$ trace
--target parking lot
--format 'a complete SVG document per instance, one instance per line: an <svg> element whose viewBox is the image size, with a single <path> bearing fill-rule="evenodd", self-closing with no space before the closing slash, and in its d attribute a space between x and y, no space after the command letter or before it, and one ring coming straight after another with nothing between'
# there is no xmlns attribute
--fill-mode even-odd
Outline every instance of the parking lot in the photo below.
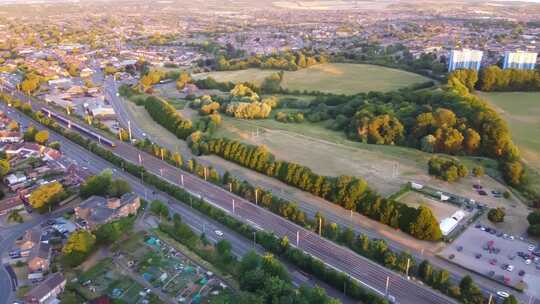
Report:
<svg viewBox="0 0 540 304"><path fill-rule="evenodd" d="M471 226L457 239L440 253L442 257L449 260L454 263L500 282L507 285L525 289L536 296L540 293L540 257L534 255L533 252L537 244L532 244L515 236L506 234L502 231L497 231L488 225L484 225L476 224L475 226Z"/></svg>

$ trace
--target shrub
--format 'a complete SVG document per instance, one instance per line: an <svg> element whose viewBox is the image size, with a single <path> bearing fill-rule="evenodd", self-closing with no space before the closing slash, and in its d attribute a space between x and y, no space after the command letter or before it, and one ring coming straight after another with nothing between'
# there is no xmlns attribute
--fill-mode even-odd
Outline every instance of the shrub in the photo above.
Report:
<svg viewBox="0 0 540 304"><path fill-rule="evenodd" d="M504 220L505 213L503 209L501 208L492 208L494 209L490 209L488 213L488 219L492 222L496 223L503 222Z"/></svg>

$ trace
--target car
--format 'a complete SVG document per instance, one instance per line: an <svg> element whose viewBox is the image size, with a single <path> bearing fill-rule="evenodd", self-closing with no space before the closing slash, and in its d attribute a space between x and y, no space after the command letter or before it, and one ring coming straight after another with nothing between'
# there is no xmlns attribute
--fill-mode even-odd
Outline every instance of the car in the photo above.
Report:
<svg viewBox="0 0 540 304"><path fill-rule="evenodd" d="M531 244L528 245L528 250L531 251L535 251L533 250L537 247L535 245Z"/></svg>
<svg viewBox="0 0 540 304"><path fill-rule="evenodd" d="M476 259L480 259L482 256L482 254L478 253L475 255Z"/></svg>
<svg viewBox="0 0 540 304"><path fill-rule="evenodd" d="M473 188L476 189L482 189L483 187L481 185L477 184L473 184Z"/></svg>
<svg viewBox="0 0 540 304"><path fill-rule="evenodd" d="M455 255L454 254L450 254L449 257L450 261L451 260L455 258Z"/></svg>
<svg viewBox="0 0 540 304"><path fill-rule="evenodd" d="M488 272L488 276L491 277L493 277L495 275L495 271L492 270Z"/></svg>
<svg viewBox="0 0 540 304"><path fill-rule="evenodd" d="M483 190L479 190L478 193L478 194L482 196L486 196L487 194L487 192Z"/></svg>
<svg viewBox="0 0 540 304"><path fill-rule="evenodd" d="M532 261L529 259L527 259L524 261L526 265L530 265Z"/></svg>
<svg viewBox="0 0 540 304"><path fill-rule="evenodd" d="M509 261L510 260L514 260L516 256L517 255L511 254L509 255L508 256Z"/></svg>
<svg viewBox="0 0 540 304"><path fill-rule="evenodd" d="M512 265L508 265L508 267L506 269L507 271L512 272L514 268L514 266Z"/></svg>
<svg viewBox="0 0 540 304"><path fill-rule="evenodd" d="M524 276L525 275L525 271L524 270L520 270L518 274L520 276Z"/></svg>
<svg viewBox="0 0 540 304"><path fill-rule="evenodd" d="M463 250L463 246L458 246L457 249L458 252L461 252Z"/></svg>
<svg viewBox="0 0 540 304"><path fill-rule="evenodd" d="M515 238L512 234L509 238L510 240L514 240Z"/></svg>
<svg viewBox="0 0 540 304"><path fill-rule="evenodd" d="M508 234L503 234L503 238L506 239L508 238Z"/></svg>
<svg viewBox="0 0 540 304"><path fill-rule="evenodd" d="M497 259L491 259L490 261L489 259L489 264L494 265L498 264L497 263Z"/></svg>
<svg viewBox="0 0 540 304"><path fill-rule="evenodd" d="M502 195L500 194L495 194L494 197L497 198L502 198Z"/></svg>
<svg viewBox="0 0 540 304"><path fill-rule="evenodd" d="M486 231L488 229L485 227L481 227L482 232L483 231Z"/></svg>
<svg viewBox="0 0 540 304"><path fill-rule="evenodd" d="M220 230L215 230L215 232L214 230L215 234L219 236L220 237L221 237L225 234Z"/></svg>
<svg viewBox="0 0 540 304"><path fill-rule="evenodd" d="M508 292L504 291L499 291L498 290L497 295L502 298L506 298L510 297L510 294Z"/></svg>
<svg viewBox="0 0 540 304"><path fill-rule="evenodd" d="M503 235L502 231L501 233L500 231L498 234L497 232L497 237L502 237Z"/></svg>
<svg viewBox="0 0 540 304"><path fill-rule="evenodd" d="M475 228L482 228L482 225L481 224L477 224L476 223Z"/></svg>

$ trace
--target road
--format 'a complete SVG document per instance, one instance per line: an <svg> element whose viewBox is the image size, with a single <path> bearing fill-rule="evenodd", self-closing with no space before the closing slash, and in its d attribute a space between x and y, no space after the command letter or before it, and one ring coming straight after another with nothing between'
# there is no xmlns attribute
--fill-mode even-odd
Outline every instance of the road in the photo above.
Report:
<svg viewBox="0 0 540 304"><path fill-rule="evenodd" d="M365 226L366 217L355 213L350 213L350 211L330 203L319 200L307 201L301 200L285 193L274 191L274 195L290 201L298 202L299 208L306 213L307 216L313 218L317 212L321 213L329 222L333 222L343 227L351 227L356 234L362 233L366 235L371 239L385 239L390 249L400 252L409 252L418 261L428 259L434 266L448 270L450 274L450 281L458 285L464 274L469 274L477 283L486 295L493 294L500 290L507 290L507 288L501 284L471 272L467 271L444 260L436 256L427 247L425 254L423 249L421 250L414 246L408 246L405 244L389 239L374 229ZM118 86L118 82L108 78L104 85L105 90L110 98L121 124L127 127L127 121L130 121L130 126L132 130L134 138L143 139L145 134L136 119L130 116L130 112L126 110L121 99L123 97L116 96ZM222 174L227 170L220 167L220 165L204 159L197 158L197 161L204 166L211 166ZM176 151L178 147L173 147L168 143L158 137L151 140L171 151ZM275 188L275 185L266 185L263 178L257 178L257 184L262 187L268 189ZM190 151L181 150L185 157L191 155Z"/></svg>
<svg viewBox="0 0 540 304"><path fill-rule="evenodd" d="M359 255L344 247L340 246L274 214L208 182L202 180L148 154L141 152L131 145L115 140L117 147L112 150L116 155L137 164L140 156L146 169L156 175L162 174L162 178L171 183L178 185L195 194L203 195L205 200L217 207L227 211L231 215L251 225L253 223L264 230L273 232L280 237L287 236L293 245L296 245L305 252L324 261L328 266L349 274L363 284L368 289L381 295L387 293L395 297L400 303L408 304L427 303L455 303L455 301L425 286L405 278L401 275L387 269ZM34 108L39 108L40 104L34 104ZM387 278L390 282L386 291ZM62 140L63 145L66 145L66 141ZM82 151L77 153L83 155ZM52 140L60 140L56 138Z"/></svg>
<svg viewBox="0 0 540 304"><path fill-rule="evenodd" d="M105 77L104 85L103 86L106 100L110 103L114 110L119 121L120 125L127 129L131 129L132 138L142 139L146 137L144 132L133 119L125 109L119 96L115 95L118 93L119 82L115 81L112 76L107 76L109 77Z"/></svg>
<svg viewBox="0 0 540 304"><path fill-rule="evenodd" d="M95 174L107 169L113 169L113 177L127 180L134 192L147 200L158 199L168 203L172 212L180 214L184 223L188 224L198 235L204 231L211 242L217 243L221 238L213 232L220 229L224 234L223 238L227 239L232 244L232 252L239 258L249 251L254 249L260 253L265 251L251 241L204 215L164 193L145 185L138 179L116 167L104 160L54 132L50 131L50 140L61 142L61 151L75 163L88 169ZM13 247L14 241L28 229L40 224L43 220L57 216L62 213L57 211L50 216L36 215L32 220L8 229L1 229L0 234L2 240L0 248L0 257L7 250ZM339 299L345 304L354 302L341 293L323 282L305 277L294 267L288 266L294 284L298 286L304 284L311 286L317 285L325 288L329 295ZM0 272L0 304L6 303L10 300L11 280L4 268ZM32 119L17 113L0 104L0 109L4 110L9 116L25 125L36 124Z"/></svg>

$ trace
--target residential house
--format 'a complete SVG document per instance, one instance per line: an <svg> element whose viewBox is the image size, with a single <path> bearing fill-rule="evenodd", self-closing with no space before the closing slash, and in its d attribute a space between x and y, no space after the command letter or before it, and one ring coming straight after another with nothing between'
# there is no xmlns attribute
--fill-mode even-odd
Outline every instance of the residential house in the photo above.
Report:
<svg viewBox="0 0 540 304"><path fill-rule="evenodd" d="M43 277L41 275L49 269L51 254L51 250L52 252L51 246L47 243L41 242L41 238L35 246L31 249L28 261L28 272L29 278ZM36 276L37 273L40 276Z"/></svg>
<svg viewBox="0 0 540 304"><path fill-rule="evenodd" d="M77 207L75 209L75 214L78 219L86 223L81 226L92 229L98 226L119 218L126 217L137 212L140 206L140 199L135 193L127 193L118 198L111 198L107 199L99 196L92 196L83 202Z"/></svg>
<svg viewBox="0 0 540 304"><path fill-rule="evenodd" d="M0 201L0 215L5 215L14 210L17 210L24 209L24 203L22 200L19 196L14 196Z"/></svg>
<svg viewBox="0 0 540 304"><path fill-rule="evenodd" d="M66 281L62 273L58 272L51 275L44 281L40 284L32 289L26 294L25 299L26 303L31 304L37 304L50 303L54 301L58 295L62 293L65 287Z"/></svg>
<svg viewBox="0 0 540 304"><path fill-rule="evenodd" d="M18 131L0 130L0 142L5 143L16 143L21 141L22 139L22 134Z"/></svg>

